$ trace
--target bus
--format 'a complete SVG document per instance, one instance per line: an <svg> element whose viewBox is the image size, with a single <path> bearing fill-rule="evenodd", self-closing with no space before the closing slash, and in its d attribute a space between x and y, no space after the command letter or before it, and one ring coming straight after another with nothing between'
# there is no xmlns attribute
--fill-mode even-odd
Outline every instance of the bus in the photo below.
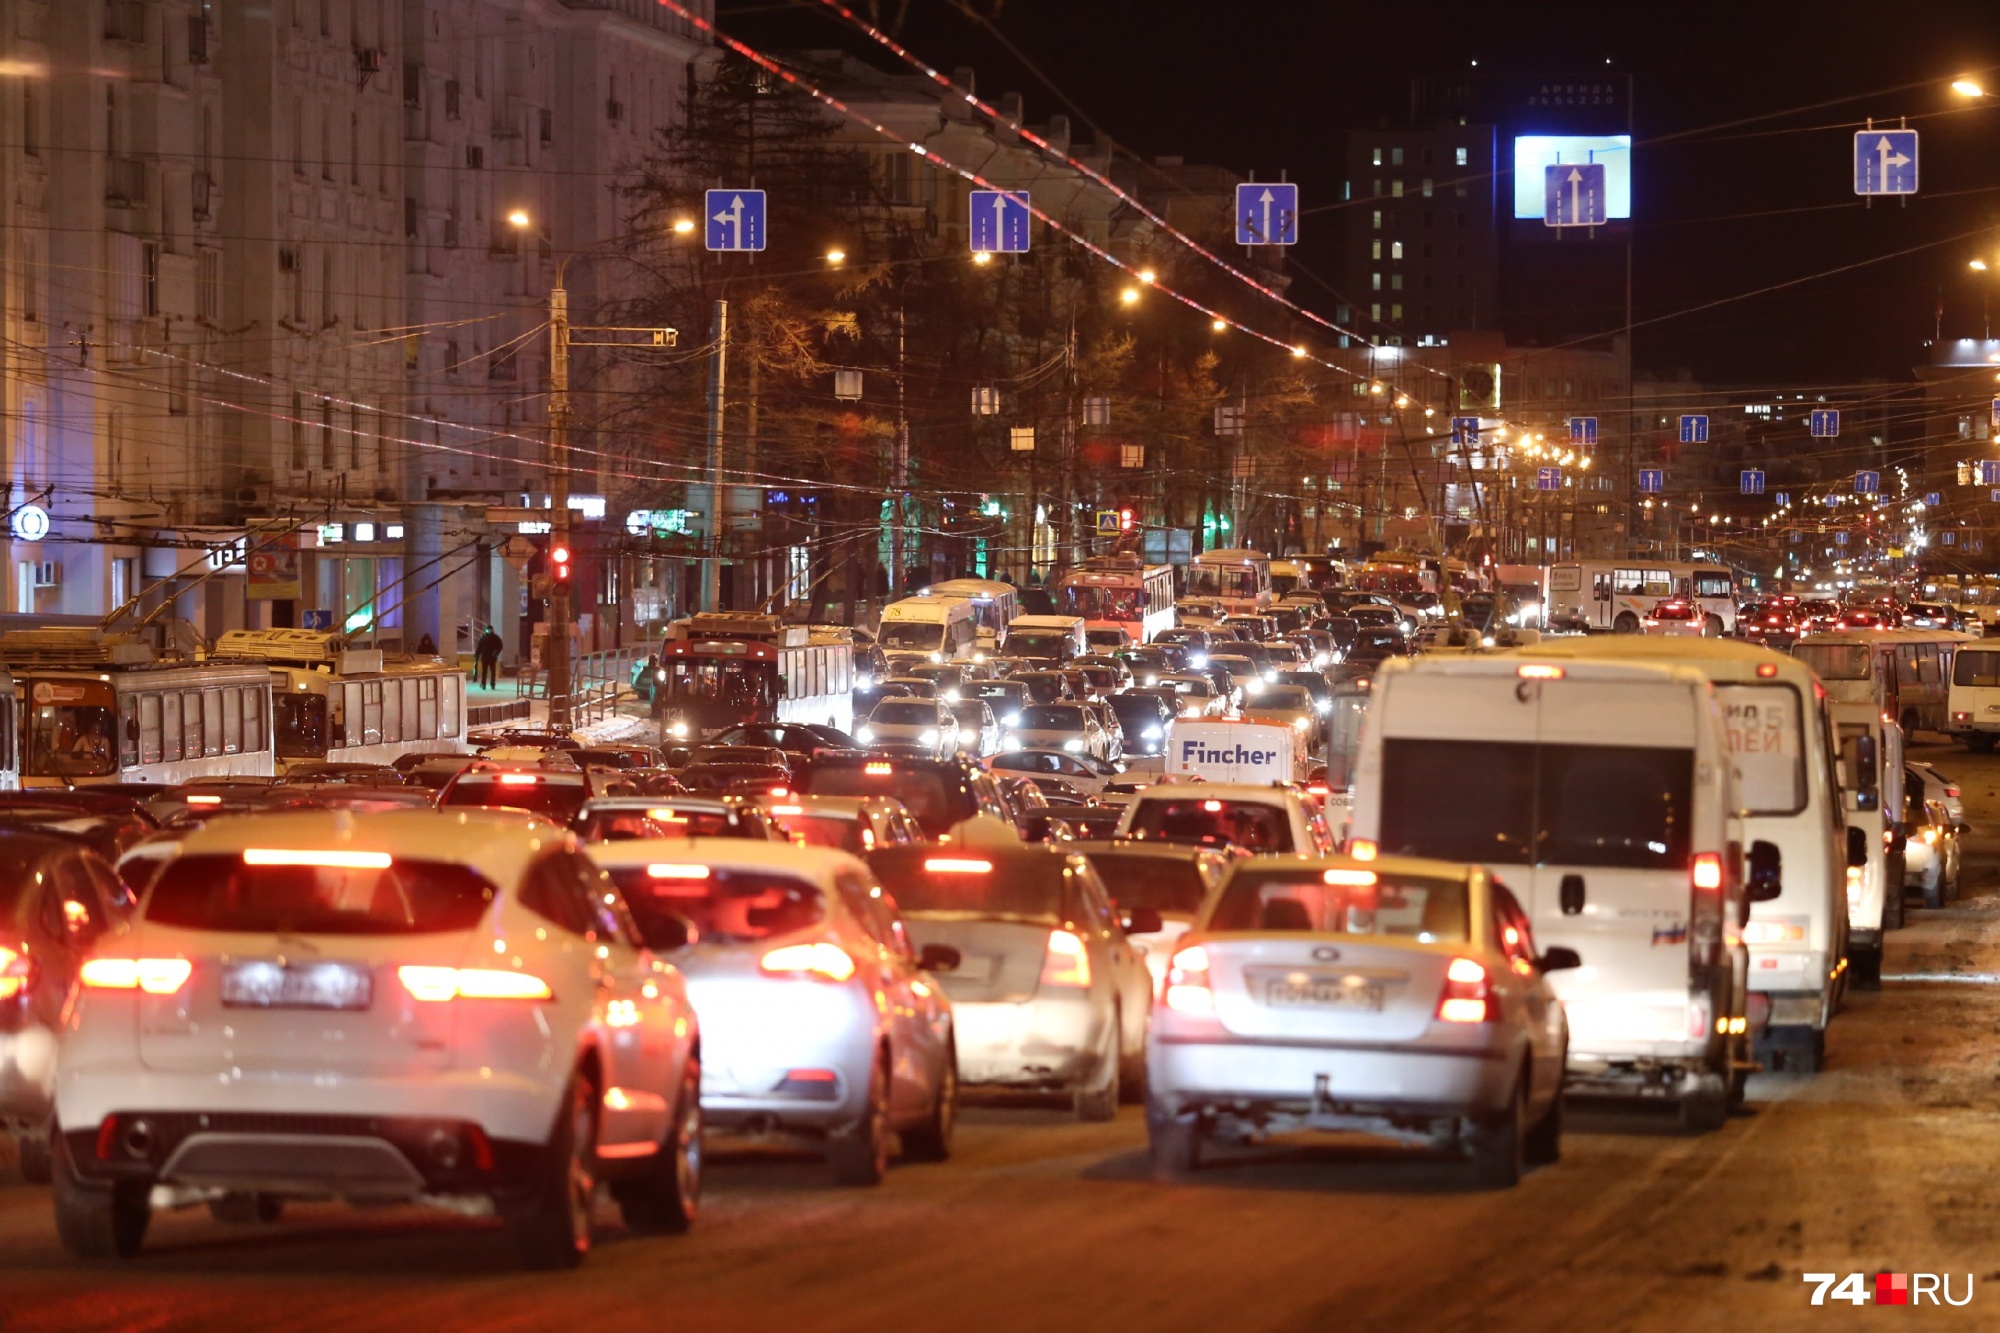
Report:
<svg viewBox="0 0 2000 1333"><path fill-rule="evenodd" d="M272 629L226 631L216 642L216 657L265 661L271 676L275 762L281 774L294 762L303 760L387 764L405 753L464 753L468 747L464 673L436 658L388 659L380 649L349 649L342 634L330 630Z"/></svg>
<svg viewBox="0 0 2000 1333"><path fill-rule="evenodd" d="M1174 625L1175 590L1172 567L1165 565L1145 565L1136 557L1091 557L1057 579L1054 591L1058 614L1083 618L1087 631L1109 628L1122 629L1134 644L1149 643L1157 633Z"/></svg>
<svg viewBox="0 0 2000 1333"><path fill-rule="evenodd" d="M1357 590L1405 596L1423 592L1438 594L1443 591L1439 559L1408 552L1381 552L1370 558L1356 574L1354 585Z"/></svg>
<svg viewBox="0 0 2000 1333"><path fill-rule="evenodd" d="M1705 633L1713 638L1734 632L1737 604L1734 577L1729 568L1715 564L1664 561L1649 557L1633 557L1621 560L1591 560L1553 564L1548 568L1547 623L1553 629L1587 627L1623 633L1641 633L1643 620L1660 600L1685 599L1698 603L1705 615Z"/></svg>
<svg viewBox="0 0 2000 1333"><path fill-rule="evenodd" d="M934 596L964 599L974 606L977 642L973 660L983 660L994 655L1005 628L1020 612L1018 590L1011 584L994 580L963 578L934 583L927 591Z"/></svg>
<svg viewBox="0 0 2000 1333"><path fill-rule="evenodd" d="M264 664L178 657L162 660L136 635L67 626L0 633L0 661L15 679L15 696L22 704L19 732L20 786L69 787L119 782L177 784L208 777L274 775L270 675Z"/></svg>
<svg viewBox="0 0 2000 1333"><path fill-rule="evenodd" d="M1188 570L1186 596L1219 600L1227 613L1254 612L1274 601L1270 572L1270 561L1262 552L1244 548L1227 548L1204 552L1196 556Z"/></svg>
<svg viewBox="0 0 2000 1333"><path fill-rule="evenodd" d="M977 653L978 608L969 600L933 592L889 602L882 610L877 631L877 645L887 654L915 655L934 663L969 660Z"/></svg>
<svg viewBox="0 0 2000 1333"><path fill-rule="evenodd" d="M1835 702L1871 703L1912 737L1918 728L1947 733L1954 657L1962 645L1975 642L1974 636L1949 630L1849 630L1805 635L1794 645L1791 653L1815 671Z"/></svg>
<svg viewBox="0 0 2000 1333"><path fill-rule="evenodd" d="M844 730L851 728L854 677L852 633L844 627L783 624L775 616L749 612L702 613L670 624L662 650L654 698L655 715L673 739L691 742L738 724L778 722L821 724Z"/></svg>

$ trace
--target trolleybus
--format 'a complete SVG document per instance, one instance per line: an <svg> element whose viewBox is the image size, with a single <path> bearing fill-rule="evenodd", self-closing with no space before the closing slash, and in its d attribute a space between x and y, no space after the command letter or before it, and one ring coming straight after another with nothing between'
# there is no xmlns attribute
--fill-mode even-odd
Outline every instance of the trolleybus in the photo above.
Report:
<svg viewBox="0 0 2000 1333"><path fill-rule="evenodd" d="M1196 556L1188 571L1187 597L1218 599L1228 613L1254 612L1274 601L1269 558L1259 551L1243 548L1226 548L1204 552Z"/></svg>
<svg viewBox="0 0 2000 1333"><path fill-rule="evenodd" d="M853 647L851 632L843 627L782 624L775 616L745 612L702 613L670 625L663 646L654 695L655 713L673 739L693 741L738 724L768 722L826 724L846 731L852 723Z"/></svg>
<svg viewBox="0 0 2000 1333"><path fill-rule="evenodd" d="M1579 626L1638 634L1650 609L1663 600L1678 599L1696 602L1705 614L1707 635L1714 637L1733 632L1736 618L1736 590L1732 571L1720 565L1663 561L1648 556L1631 558L1560 563L1549 566L1546 608L1548 626L1558 629Z"/></svg>
<svg viewBox="0 0 2000 1333"><path fill-rule="evenodd" d="M434 657L389 658L379 649L350 649L338 632L295 629L226 631L217 641L217 657L266 662L271 680L276 764L281 772L293 761L310 760L386 764L405 753L458 753L466 751L467 719L464 672Z"/></svg>
<svg viewBox="0 0 2000 1333"><path fill-rule="evenodd" d="M1106 628L1121 628L1134 644L1150 642L1157 633L1174 625L1175 594L1172 567L1165 565L1145 565L1135 556L1090 557L1058 579L1055 588L1057 613L1084 619L1087 631Z"/></svg>

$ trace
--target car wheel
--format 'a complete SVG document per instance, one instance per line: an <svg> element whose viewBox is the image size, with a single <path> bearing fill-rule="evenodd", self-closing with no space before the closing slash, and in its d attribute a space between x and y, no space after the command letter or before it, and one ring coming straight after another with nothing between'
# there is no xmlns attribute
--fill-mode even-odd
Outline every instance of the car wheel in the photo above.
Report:
<svg viewBox="0 0 2000 1333"><path fill-rule="evenodd" d="M1941 867L1937 867L1931 881L1922 888L1922 904L1926 910L1940 910L1944 907L1946 898L1946 889Z"/></svg>
<svg viewBox="0 0 2000 1333"><path fill-rule="evenodd" d="M145 1182L125 1182L101 1187L80 1180L70 1159L66 1142L57 1131L52 1138L52 1162L54 1206L57 1233L63 1248L73 1256L86 1259L127 1258L138 1252L150 1221L150 1185Z"/></svg>
<svg viewBox="0 0 2000 1333"><path fill-rule="evenodd" d="M1523 1148L1523 1159L1526 1164L1536 1166L1552 1165L1560 1160L1563 1117L1563 1099L1559 1090L1547 1110L1528 1133Z"/></svg>
<svg viewBox="0 0 2000 1333"><path fill-rule="evenodd" d="M1640 626L1638 617L1630 612L1623 612L1615 619L1612 632L1620 634L1635 634L1639 632Z"/></svg>
<svg viewBox="0 0 2000 1333"><path fill-rule="evenodd" d="M1850 953L1852 983L1855 989L1862 991L1879 991L1881 987L1881 965L1882 957L1879 948L1857 949Z"/></svg>
<svg viewBox="0 0 2000 1333"><path fill-rule="evenodd" d="M1682 1097L1677 1108L1682 1127L1694 1133L1709 1133L1719 1129L1726 1123L1730 1108L1727 1085L1719 1091L1702 1091Z"/></svg>
<svg viewBox="0 0 2000 1333"><path fill-rule="evenodd" d="M1475 1123L1467 1137L1468 1155L1474 1182L1479 1188L1494 1189L1510 1188L1519 1183L1525 1168L1525 1079L1518 1076L1507 1107L1489 1119Z"/></svg>
<svg viewBox="0 0 2000 1333"><path fill-rule="evenodd" d="M681 1233L688 1231L697 1215L702 1182L703 1146L700 1095L701 1078L698 1057L689 1057L661 1155L652 1172L642 1179L613 1183L612 1191L626 1225L635 1231Z"/></svg>
<svg viewBox="0 0 2000 1333"><path fill-rule="evenodd" d="M949 1159L955 1126L959 1092L955 1043L947 1042L945 1049L932 1108L922 1125L901 1135L904 1158L912 1161L939 1162Z"/></svg>
<svg viewBox="0 0 2000 1333"><path fill-rule="evenodd" d="M574 1268L587 1255L592 1243L592 1217L596 1197L595 1152L597 1093L594 1084L580 1069L573 1074L547 1140L532 1194L507 1219L507 1228L524 1262L534 1269Z"/></svg>
<svg viewBox="0 0 2000 1333"><path fill-rule="evenodd" d="M889 1065L886 1053L879 1054L871 1072L868 1101L859 1120L828 1136L827 1159L835 1184L851 1186L877 1186L886 1174L890 1149L889 1099L890 1095Z"/></svg>
<svg viewBox="0 0 2000 1333"><path fill-rule="evenodd" d="M1888 892L1882 915L1882 927L1885 931L1901 929L1906 923L1903 876L1890 876L1890 882L1896 886Z"/></svg>
<svg viewBox="0 0 2000 1333"><path fill-rule="evenodd" d="M232 1191L209 1201L208 1208L212 1219L225 1225L248 1226L275 1223L283 1214L284 1200L279 1196L262 1192Z"/></svg>
<svg viewBox="0 0 2000 1333"><path fill-rule="evenodd" d="M17 1155L17 1166L24 1183L32 1185L46 1185L52 1181L51 1148L48 1132L23 1131L16 1133Z"/></svg>
<svg viewBox="0 0 2000 1333"><path fill-rule="evenodd" d="M1156 1180L1169 1183L1182 1179L1199 1169L1204 1132L1199 1117L1178 1117L1167 1114L1164 1109L1149 1100L1147 1119L1151 1170Z"/></svg>

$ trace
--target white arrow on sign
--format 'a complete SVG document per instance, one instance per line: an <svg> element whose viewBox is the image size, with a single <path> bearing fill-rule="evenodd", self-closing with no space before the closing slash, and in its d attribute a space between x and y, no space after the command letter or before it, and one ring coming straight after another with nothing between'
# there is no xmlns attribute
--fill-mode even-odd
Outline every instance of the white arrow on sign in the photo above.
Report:
<svg viewBox="0 0 2000 1333"><path fill-rule="evenodd" d="M1891 141L1885 136L1880 138L1876 147L1879 161L1879 182L1887 185L1890 167L1905 165L1911 161L1908 157L1894 152Z"/></svg>
<svg viewBox="0 0 2000 1333"><path fill-rule="evenodd" d="M1580 183L1583 178L1579 169L1573 167L1567 178L1571 188L1571 200L1570 217L1572 222L1577 222L1582 220L1584 216L1580 206Z"/></svg>
<svg viewBox="0 0 2000 1333"><path fill-rule="evenodd" d="M712 216L714 221L725 223L731 227L731 249L742 249L742 219L744 204L743 197L739 194L732 196L731 207Z"/></svg>
<svg viewBox="0 0 2000 1333"><path fill-rule="evenodd" d="M1271 210L1275 195L1267 188L1261 192L1259 199L1262 206L1262 227L1261 236L1267 243L1274 237L1271 228Z"/></svg>
<svg viewBox="0 0 2000 1333"><path fill-rule="evenodd" d="M1007 214L1007 199L1004 193L996 192L993 199L994 219L994 248L1003 250L1007 248L1005 225Z"/></svg>

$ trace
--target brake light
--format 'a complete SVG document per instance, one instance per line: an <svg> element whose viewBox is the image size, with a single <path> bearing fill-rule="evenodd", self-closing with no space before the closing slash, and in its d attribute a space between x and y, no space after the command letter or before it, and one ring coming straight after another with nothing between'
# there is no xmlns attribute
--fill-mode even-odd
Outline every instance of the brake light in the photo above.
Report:
<svg viewBox="0 0 2000 1333"><path fill-rule="evenodd" d="M1921 833L1920 837L1926 844L1935 845L1938 840L1938 830L1933 826L1925 828Z"/></svg>
<svg viewBox="0 0 2000 1333"><path fill-rule="evenodd" d="M85 987L100 989L137 989L153 995L170 995L179 991L191 977L192 965L187 959L111 958L93 958L85 962L80 971L80 980Z"/></svg>
<svg viewBox="0 0 2000 1333"><path fill-rule="evenodd" d="M1326 870L1322 877L1325 883L1332 886L1361 887L1373 886L1378 882L1376 872L1334 868Z"/></svg>
<svg viewBox="0 0 2000 1333"><path fill-rule="evenodd" d="M540 780L536 774L518 773L503 773L498 776L498 780L501 785L516 786L534 785Z"/></svg>
<svg viewBox="0 0 2000 1333"><path fill-rule="evenodd" d="M691 865L664 863L652 863L647 866L648 877L656 879L703 880L710 878L712 869L705 865Z"/></svg>
<svg viewBox="0 0 2000 1333"><path fill-rule="evenodd" d="M1456 1023L1484 1023L1498 1018L1486 967L1475 960L1457 956L1448 966L1445 983L1435 1016L1440 1021Z"/></svg>
<svg viewBox="0 0 2000 1333"><path fill-rule="evenodd" d="M1517 668L1517 676L1524 679L1563 679L1566 673L1563 666L1546 663L1524 663Z"/></svg>
<svg viewBox="0 0 2000 1333"><path fill-rule="evenodd" d="M1214 813L1218 813L1222 811L1223 805L1221 801L1212 799L1203 801L1202 806L1203 812Z"/></svg>
<svg viewBox="0 0 2000 1333"><path fill-rule="evenodd" d="M1198 945L1181 949L1172 956L1167 975L1164 999L1169 1010L1190 1015L1205 1016L1214 1013L1215 1003L1209 977L1209 962L1204 948Z"/></svg>
<svg viewBox="0 0 2000 1333"><path fill-rule="evenodd" d="M993 870L992 862L981 859L955 858L928 858L924 863L924 869L929 873L966 874L986 874Z"/></svg>
<svg viewBox="0 0 2000 1333"><path fill-rule="evenodd" d="M1693 887L1698 890L1713 892L1721 889L1723 884L1723 867L1720 853L1704 852L1694 856L1691 872Z"/></svg>
<svg viewBox="0 0 2000 1333"><path fill-rule="evenodd" d="M1373 839L1355 838L1350 840L1347 853L1351 859L1366 862L1376 860L1379 854L1379 844Z"/></svg>
<svg viewBox="0 0 2000 1333"><path fill-rule="evenodd" d="M12 999L20 995L32 985L36 961L25 953L6 946L0 946L0 1000Z"/></svg>
<svg viewBox="0 0 2000 1333"><path fill-rule="evenodd" d="M784 786L774 786L769 790L768 795L775 797L784 797L790 794L789 789Z"/></svg>
<svg viewBox="0 0 2000 1333"><path fill-rule="evenodd" d="M456 968L435 966L405 965L397 968L398 978L413 999L426 1002L442 1002L456 998L548 1000L554 998L547 982L531 974L496 969Z"/></svg>
<svg viewBox="0 0 2000 1333"><path fill-rule="evenodd" d="M189 795L184 798L186 804L193 806L217 806L221 804L223 797L216 795Z"/></svg>
<svg viewBox="0 0 2000 1333"><path fill-rule="evenodd" d="M1050 932L1040 984L1044 986L1087 988L1091 982L1091 969L1085 942L1079 935L1065 928Z"/></svg>
<svg viewBox="0 0 2000 1333"><path fill-rule="evenodd" d="M870 762L864 765L864 773L869 776L887 776L893 773L893 767L890 763L882 762Z"/></svg>
<svg viewBox="0 0 2000 1333"><path fill-rule="evenodd" d="M854 974L856 968L852 957L836 945L824 942L783 946L766 953L760 961L760 967L765 973L817 975L836 982L845 981Z"/></svg>
<svg viewBox="0 0 2000 1333"><path fill-rule="evenodd" d="M1766 679L1775 678L1779 672L1776 663L1759 663L1755 670L1758 677ZM1779 622L1773 621L1774 624Z"/></svg>
<svg viewBox="0 0 2000 1333"><path fill-rule="evenodd" d="M685 824L690 822L687 818L678 814L671 809L662 807L647 809L647 818L658 822L672 824Z"/></svg>
<svg viewBox="0 0 2000 1333"><path fill-rule="evenodd" d="M1961 793L1960 789L1955 786L1945 786L1944 793L1947 797L1956 799L1960 797Z"/></svg>
<svg viewBox="0 0 2000 1333"><path fill-rule="evenodd" d="M1803 943L1806 939L1806 923L1791 919L1751 920L1742 927L1741 938L1746 945L1761 945Z"/></svg>
<svg viewBox="0 0 2000 1333"><path fill-rule="evenodd" d="M387 852L250 848L242 852L242 861L246 866L315 867L346 869L388 869L392 863L392 856Z"/></svg>
<svg viewBox="0 0 2000 1333"><path fill-rule="evenodd" d="M803 814L803 807L798 805L778 805L770 807L770 813L775 816L798 816Z"/></svg>

